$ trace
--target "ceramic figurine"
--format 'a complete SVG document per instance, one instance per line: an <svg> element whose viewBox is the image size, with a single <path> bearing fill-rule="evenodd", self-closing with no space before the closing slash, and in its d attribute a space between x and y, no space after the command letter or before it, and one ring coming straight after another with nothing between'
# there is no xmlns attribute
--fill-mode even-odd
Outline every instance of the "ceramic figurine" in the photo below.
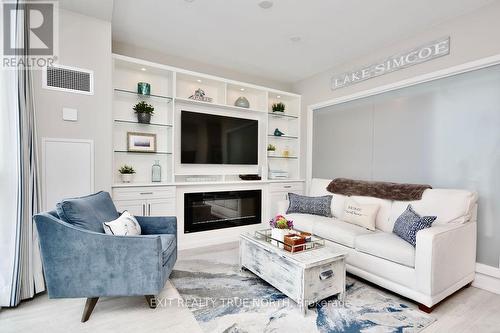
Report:
<svg viewBox="0 0 500 333"><path fill-rule="evenodd" d="M234 105L239 107L248 108L250 107L249 101L244 97L242 96L235 101Z"/></svg>
<svg viewBox="0 0 500 333"><path fill-rule="evenodd" d="M195 92L195 93L188 98L192 99L207 102L212 102L213 99L210 97L205 96L205 92L200 88L198 88Z"/></svg>

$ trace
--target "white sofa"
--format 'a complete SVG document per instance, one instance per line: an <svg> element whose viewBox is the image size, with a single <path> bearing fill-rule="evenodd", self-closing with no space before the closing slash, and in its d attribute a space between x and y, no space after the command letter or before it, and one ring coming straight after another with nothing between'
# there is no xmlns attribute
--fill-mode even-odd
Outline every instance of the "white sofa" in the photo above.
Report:
<svg viewBox="0 0 500 333"><path fill-rule="evenodd" d="M306 214L286 214L288 202L279 202L280 213L293 220L296 229L313 233L327 240L327 245L347 253L347 271L351 273L420 303L421 309L429 312L434 305L461 288L473 281L475 272L476 246L477 194L466 190L438 189L426 189L420 201L393 201L369 197L354 196L353 199L361 203L375 203L380 206L376 219L376 230L372 231L341 221L346 196L329 193L325 190L331 180L323 179L312 179L309 191L310 196L332 195L332 218ZM391 232L395 221L407 207L410 202L416 212L422 215L438 216L432 227L418 232L415 248Z"/></svg>

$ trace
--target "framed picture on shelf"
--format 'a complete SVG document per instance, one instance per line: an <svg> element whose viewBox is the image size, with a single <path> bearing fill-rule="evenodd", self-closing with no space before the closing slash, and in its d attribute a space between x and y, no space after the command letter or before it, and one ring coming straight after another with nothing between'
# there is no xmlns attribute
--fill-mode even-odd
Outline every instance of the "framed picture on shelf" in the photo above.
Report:
<svg viewBox="0 0 500 333"><path fill-rule="evenodd" d="M131 132L127 132L127 150L131 152L139 152L152 153L156 152L156 134L147 133Z"/></svg>

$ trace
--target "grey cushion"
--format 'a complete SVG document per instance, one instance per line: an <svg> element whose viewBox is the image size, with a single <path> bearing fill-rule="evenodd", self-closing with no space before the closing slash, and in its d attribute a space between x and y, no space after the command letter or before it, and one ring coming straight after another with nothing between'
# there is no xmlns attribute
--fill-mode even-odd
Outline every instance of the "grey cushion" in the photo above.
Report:
<svg viewBox="0 0 500 333"><path fill-rule="evenodd" d="M416 235L418 231L427 228L431 227L432 223L436 220L437 216L424 216L422 217L413 210L413 209L410 203L407 208L396 220L394 225L393 232L401 238L409 243L415 247L416 245Z"/></svg>
<svg viewBox="0 0 500 333"><path fill-rule="evenodd" d="M102 224L104 222L112 221L118 218L119 214L108 192L103 191L86 196L76 198L66 199L57 204L56 209L60 219L83 229L103 233L104 231Z"/></svg>
<svg viewBox="0 0 500 333"><path fill-rule="evenodd" d="M289 193L289 206L286 214L299 213L304 214L321 215L319 216L331 217L331 205L332 195L327 195L318 197L314 197L304 196L292 193Z"/></svg>

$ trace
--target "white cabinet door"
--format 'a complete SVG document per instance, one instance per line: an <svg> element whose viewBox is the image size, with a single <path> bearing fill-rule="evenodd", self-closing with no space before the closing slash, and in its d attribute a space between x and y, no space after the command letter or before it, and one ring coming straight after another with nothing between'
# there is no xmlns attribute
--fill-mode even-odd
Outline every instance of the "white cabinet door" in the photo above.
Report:
<svg viewBox="0 0 500 333"><path fill-rule="evenodd" d="M175 216L175 198L168 198L164 199L151 199L147 201L147 210L146 214L149 216Z"/></svg>
<svg viewBox="0 0 500 333"><path fill-rule="evenodd" d="M124 212L122 211L126 210L135 216L143 216L147 215L146 208L146 201L136 200L115 200L114 203L116 207L119 212Z"/></svg>

